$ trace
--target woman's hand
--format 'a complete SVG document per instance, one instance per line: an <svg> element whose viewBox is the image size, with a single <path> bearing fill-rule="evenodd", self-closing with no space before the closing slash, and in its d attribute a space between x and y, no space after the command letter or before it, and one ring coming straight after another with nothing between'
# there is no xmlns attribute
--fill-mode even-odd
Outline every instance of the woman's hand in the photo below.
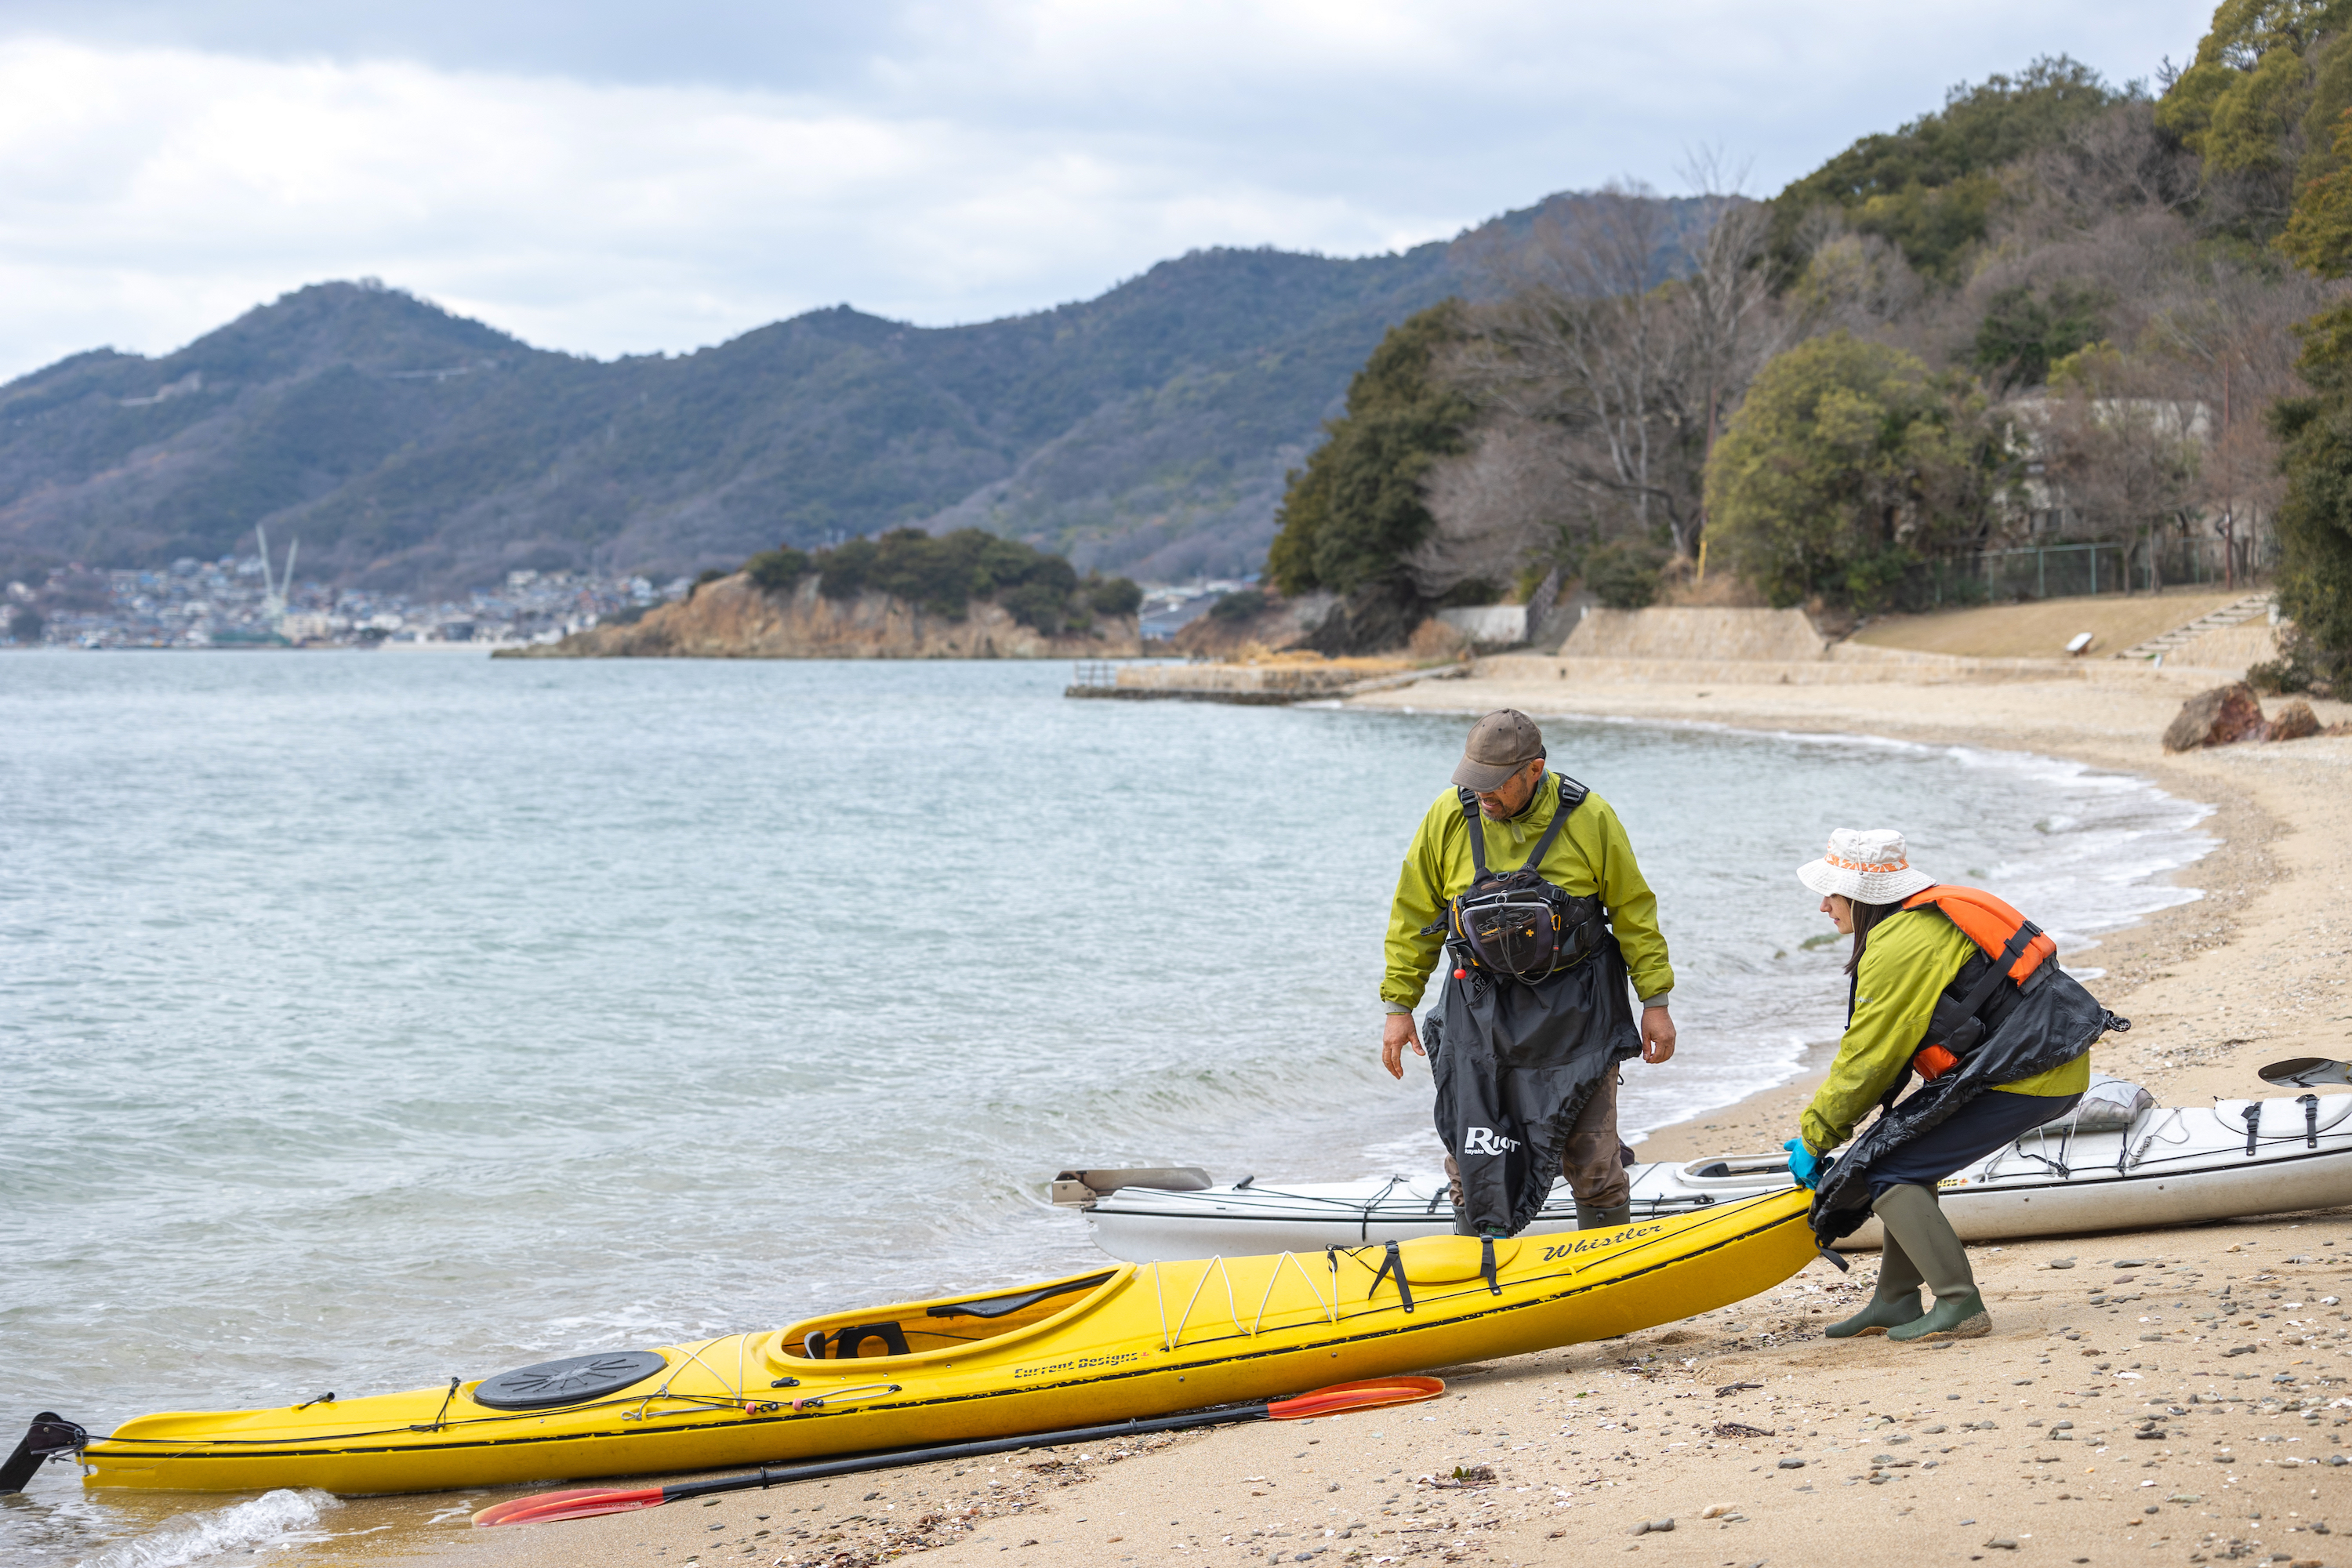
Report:
<svg viewBox="0 0 2352 1568"><path fill-rule="evenodd" d="M1792 1178L1797 1184L1810 1190L1816 1188L1823 1165L1822 1160L1799 1137L1784 1142L1783 1147L1789 1153L1789 1169Z"/></svg>

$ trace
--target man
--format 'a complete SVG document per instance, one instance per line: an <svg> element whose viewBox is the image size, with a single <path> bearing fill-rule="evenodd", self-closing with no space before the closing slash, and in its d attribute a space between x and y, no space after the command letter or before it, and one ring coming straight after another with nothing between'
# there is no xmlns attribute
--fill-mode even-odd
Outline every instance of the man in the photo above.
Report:
<svg viewBox="0 0 2352 1568"><path fill-rule="evenodd" d="M1426 813L1401 867L1385 948L1383 1066L1401 1079L1404 1048L1426 1055L1412 1014L1442 952L1451 946L1439 1019L1433 1019L1438 1126L1463 1234L1516 1234L1539 1212L1558 1170L1569 1178L1581 1229L1625 1225L1631 1215L1616 1119L1617 1063L1637 1054L1654 1065L1672 1058L1676 1033L1667 1006L1674 980L1655 903L1612 808L1573 781L1548 773L1541 732L1528 716L1507 709L1485 715L1472 729L1452 782ZM1508 885L1507 873L1527 868L1552 887L1513 909L1538 909L1549 898L1554 932L1585 933L1528 969L1480 941L1476 922L1449 921L1454 900L1470 890L1483 868L1493 877L1481 889ZM1643 1009L1637 1027L1627 998L1628 972ZM1521 921L1507 936L1526 937L1544 922Z"/></svg>

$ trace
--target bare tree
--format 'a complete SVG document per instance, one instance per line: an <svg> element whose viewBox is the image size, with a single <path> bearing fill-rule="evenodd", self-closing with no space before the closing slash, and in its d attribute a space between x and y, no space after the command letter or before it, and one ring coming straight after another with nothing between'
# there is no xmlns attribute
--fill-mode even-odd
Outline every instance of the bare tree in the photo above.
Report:
<svg viewBox="0 0 2352 1568"><path fill-rule="evenodd" d="M1675 211L1645 184L1618 182L1540 220L1528 243L1492 249L1484 260L1502 296L1478 311L1479 331L1450 369L1496 416L1550 432L1561 475L1591 502L1590 515L1611 521L1607 531L1645 531L1663 525L1679 555L1693 554L1703 529L1701 475L1713 434L1776 341L1774 312L1761 266L1767 216L1760 206L1725 188L1714 160L1701 156L1690 167L1699 191L1696 226L1677 226Z"/></svg>
<svg viewBox="0 0 2352 1568"><path fill-rule="evenodd" d="M1423 595L1436 599L1466 582L1507 584L1535 558L1561 553L1558 546L1591 520L1558 426L1514 415L1498 414L1483 420L1471 450L1432 469L1424 491L1436 527L1406 563Z"/></svg>

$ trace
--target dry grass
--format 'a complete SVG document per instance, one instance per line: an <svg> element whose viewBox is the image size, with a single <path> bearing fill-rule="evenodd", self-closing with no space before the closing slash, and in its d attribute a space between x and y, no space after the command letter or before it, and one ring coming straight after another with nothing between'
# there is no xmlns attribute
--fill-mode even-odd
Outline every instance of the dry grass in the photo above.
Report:
<svg viewBox="0 0 2352 1568"><path fill-rule="evenodd" d="M2060 658L2072 637L2087 630L2095 636L2086 657L2105 657L2191 622L2243 596L2240 594L2191 592L2070 598L1913 616L1890 616L1871 622L1851 639L1859 644L1978 658Z"/></svg>

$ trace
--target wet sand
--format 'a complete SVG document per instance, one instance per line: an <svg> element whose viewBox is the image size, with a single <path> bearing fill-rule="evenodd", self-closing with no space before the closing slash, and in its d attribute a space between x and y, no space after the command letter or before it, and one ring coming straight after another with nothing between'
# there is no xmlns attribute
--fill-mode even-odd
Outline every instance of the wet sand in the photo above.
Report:
<svg viewBox="0 0 2352 1568"><path fill-rule="evenodd" d="M1874 1258L1842 1277L1824 1262L1738 1306L1615 1341L1447 1370L1448 1397L1426 1406L1306 1424L1260 1425L1160 1440L1139 1452L1095 1449L897 1471L563 1525L449 1533L434 1560L506 1564L870 1564L919 1550L929 1565L1442 1562L1727 1565L2215 1561L2352 1562L2329 1528L2349 1529L2351 1378L2352 1205L2314 1215L1971 1249L1995 1323L1990 1338L1936 1348L1819 1336L1869 1292ZM2136 1027L2101 1045L2095 1063L2177 1105L2255 1090L2259 1064L2294 1055L2352 1057L2352 739L2327 738L2167 757L2156 740L2184 696L2221 678L2211 672L2125 672L1979 685L1600 687L1475 678L1359 698L1361 706L1473 712L1495 708L1868 734L2045 752L2146 775L2175 794L2213 804L2217 852L2180 875L2206 896L2103 940L2094 990ZM1778 1146L1811 1090L1802 1081L1650 1135L1645 1159ZM1456 1468L1488 1467L1491 1485L1448 1485ZM2324 723L2352 716L2343 704L2317 704Z"/></svg>

